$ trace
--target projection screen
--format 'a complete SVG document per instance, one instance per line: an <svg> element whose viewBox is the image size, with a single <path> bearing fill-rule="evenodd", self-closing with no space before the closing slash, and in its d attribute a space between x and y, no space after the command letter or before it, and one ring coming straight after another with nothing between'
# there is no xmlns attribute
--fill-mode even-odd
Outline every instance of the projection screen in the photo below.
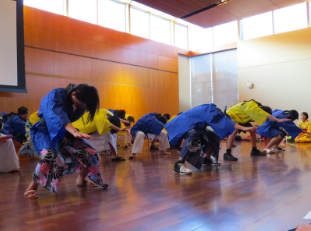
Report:
<svg viewBox="0 0 311 231"><path fill-rule="evenodd" d="M0 0L0 91L13 92L26 92L25 75L24 41L23 16L23 0Z"/></svg>

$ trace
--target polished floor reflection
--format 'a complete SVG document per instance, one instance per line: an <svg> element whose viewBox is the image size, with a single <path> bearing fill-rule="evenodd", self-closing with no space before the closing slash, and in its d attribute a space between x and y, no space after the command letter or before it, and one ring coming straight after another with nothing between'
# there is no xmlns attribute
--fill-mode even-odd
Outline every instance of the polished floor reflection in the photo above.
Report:
<svg viewBox="0 0 311 231"><path fill-rule="evenodd" d="M231 231L236 230L280 231L292 228L299 224L311 223L302 219L311 209L311 144L287 144L285 152L264 157L251 158L249 154L251 147L249 142L242 142L233 150L233 154L240 158L238 162L222 162L222 166L217 167L213 166L205 167L199 171L188 165L193 170L193 174L189 176L182 176L172 173L173 166L178 157L177 151L172 151L172 156L159 156L156 151L148 154L146 145L143 154L130 161L115 163L110 162L108 156L101 156L102 170L105 183L109 184L108 190L90 188L86 189L75 187L75 181L76 175L67 176L63 178L57 194L53 194L44 189L39 189L39 200L28 200L23 197L23 193L29 182L36 164L37 160L24 157L21 161L22 173L0 173L0 231L11 230L42 230L46 231L53 230L124 230L128 231L153 230L195 230ZM128 156L130 151L120 151L120 156ZM221 160L226 144L222 143Z"/></svg>

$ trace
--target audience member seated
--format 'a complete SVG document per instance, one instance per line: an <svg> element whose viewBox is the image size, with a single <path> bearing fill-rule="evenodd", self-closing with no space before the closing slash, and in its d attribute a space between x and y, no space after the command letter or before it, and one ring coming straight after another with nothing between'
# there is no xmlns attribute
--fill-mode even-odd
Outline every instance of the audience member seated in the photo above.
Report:
<svg viewBox="0 0 311 231"><path fill-rule="evenodd" d="M310 132L311 132L311 123L308 119L308 113L304 112L301 115L301 117L302 121L300 121L298 126L305 131ZM305 133L301 133L298 137L295 138L295 142L300 143L311 142L311 136Z"/></svg>
<svg viewBox="0 0 311 231"><path fill-rule="evenodd" d="M4 113L0 113L0 131L3 127L3 126L8 119L13 115L16 113L13 112L9 113L3 112Z"/></svg>
<svg viewBox="0 0 311 231"><path fill-rule="evenodd" d="M26 129L25 131L26 120L28 119L29 115L28 109L25 107L20 107L18 110L18 114L12 115L5 123L1 131L1 133L5 134L6 135L12 135L14 140L20 143L22 143L25 139Z"/></svg>
<svg viewBox="0 0 311 231"><path fill-rule="evenodd" d="M0 151L1 155L0 168L0 172L4 172L21 171L20 168L18 159L14 145L12 140L12 136L10 135L7 136L0 134Z"/></svg>

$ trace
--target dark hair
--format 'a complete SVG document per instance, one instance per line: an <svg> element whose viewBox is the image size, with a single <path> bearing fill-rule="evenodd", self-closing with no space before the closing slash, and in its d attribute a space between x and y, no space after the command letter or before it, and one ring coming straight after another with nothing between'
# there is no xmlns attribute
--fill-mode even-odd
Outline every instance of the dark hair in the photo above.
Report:
<svg viewBox="0 0 311 231"><path fill-rule="evenodd" d="M133 116L128 116L127 120L131 123L135 123L135 120Z"/></svg>
<svg viewBox="0 0 311 231"><path fill-rule="evenodd" d="M167 121L166 117L162 116L160 116L156 118L158 119L158 120L164 124L168 123L167 122Z"/></svg>
<svg viewBox="0 0 311 231"><path fill-rule="evenodd" d="M182 114L184 112L180 112L178 115Z"/></svg>
<svg viewBox="0 0 311 231"><path fill-rule="evenodd" d="M23 107L18 108L18 115L28 114L26 113L28 113L28 109L26 107L22 106Z"/></svg>
<svg viewBox="0 0 311 231"><path fill-rule="evenodd" d="M223 114L230 119L231 119L229 115L228 114L223 112L220 108L217 108L217 111ZM226 109L225 108L225 110L226 110Z"/></svg>
<svg viewBox="0 0 311 231"><path fill-rule="evenodd" d="M113 124L115 126L120 128L121 127L121 123L119 117L117 116L110 116L108 119L112 125ZM118 131L114 129L111 129L110 133L111 132L113 134L117 133Z"/></svg>
<svg viewBox="0 0 311 231"><path fill-rule="evenodd" d="M260 106L260 108L269 114L272 115L272 109L270 107L266 106Z"/></svg>
<svg viewBox="0 0 311 231"><path fill-rule="evenodd" d="M80 101L84 103L85 105L85 110L89 112L88 122L89 121L93 121L94 117L96 113L99 108L99 102L100 102L97 89L93 86L91 86L87 84L81 84L77 85L69 84L66 89L67 93L68 96L71 97L71 95L74 91L76 93L75 97Z"/></svg>
<svg viewBox="0 0 311 231"><path fill-rule="evenodd" d="M299 117L299 113L295 110L292 110L288 111L284 111L285 113L289 115L289 119L294 120L298 119Z"/></svg>
<svg viewBox="0 0 311 231"><path fill-rule="evenodd" d="M302 112L303 116L304 114L307 120L309 117L307 112Z"/></svg>
<svg viewBox="0 0 311 231"><path fill-rule="evenodd" d="M159 118L157 117L162 116L161 113L154 113L155 115L155 117Z"/></svg>
<svg viewBox="0 0 311 231"><path fill-rule="evenodd" d="M115 113L115 115L122 119L125 119L126 111L124 110L116 110Z"/></svg>
<svg viewBox="0 0 311 231"><path fill-rule="evenodd" d="M171 117L170 114L167 113L167 114L162 115L168 120L170 120Z"/></svg>

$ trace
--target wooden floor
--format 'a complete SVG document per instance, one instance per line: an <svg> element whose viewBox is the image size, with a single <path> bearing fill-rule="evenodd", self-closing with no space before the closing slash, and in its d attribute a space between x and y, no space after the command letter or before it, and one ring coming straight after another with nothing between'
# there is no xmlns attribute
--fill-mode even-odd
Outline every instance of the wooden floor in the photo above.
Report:
<svg viewBox="0 0 311 231"><path fill-rule="evenodd" d="M247 230L270 231L286 230L301 224L307 224L308 220L301 219L311 210L311 144L287 145L284 154L253 158L249 156L251 147L249 142L238 143L238 146L232 152L241 159L237 162L223 162L222 166L216 167L205 167L199 171L188 165L193 171L192 176L181 176L173 173L173 166L178 157L177 151L173 151L171 156L158 156L156 152L152 152L149 156L145 145L143 155L137 156L135 160L118 163L111 163L108 157L101 157L102 172L105 183L109 184L108 190L79 188L75 186L76 175L67 176L63 178L57 194L53 194L42 188L38 191L40 198L36 200L28 200L23 197L23 193L29 183L37 161L36 159L22 158L21 163L22 173L0 173L0 230L26 230L74 230L106 230L134 231L147 230L185 230L204 231L208 230L219 231ZM129 155L129 151L120 151L121 156ZM226 145L222 142L221 159Z"/></svg>

